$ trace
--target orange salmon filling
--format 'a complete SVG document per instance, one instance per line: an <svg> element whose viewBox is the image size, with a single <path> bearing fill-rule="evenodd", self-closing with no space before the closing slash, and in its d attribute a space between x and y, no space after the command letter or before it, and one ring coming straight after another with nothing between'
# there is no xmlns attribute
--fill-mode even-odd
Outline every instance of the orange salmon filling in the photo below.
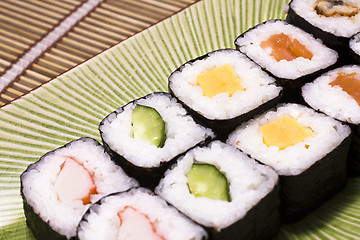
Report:
<svg viewBox="0 0 360 240"><path fill-rule="evenodd" d="M338 86L342 88L342 90L349 94L357 103L360 107L360 75L355 72L347 74L345 73L339 73L338 77L333 81L328 84L332 86L333 87L334 86Z"/></svg>
<svg viewBox="0 0 360 240"><path fill-rule="evenodd" d="M266 41L262 41L260 45L263 48L268 48L268 47L272 48L271 56L273 56L278 62L282 60L292 61L293 60L299 57L302 57L311 60L313 56L313 54L302 44L296 39L294 39L283 33L279 33L281 34L274 34L269 37Z"/></svg>

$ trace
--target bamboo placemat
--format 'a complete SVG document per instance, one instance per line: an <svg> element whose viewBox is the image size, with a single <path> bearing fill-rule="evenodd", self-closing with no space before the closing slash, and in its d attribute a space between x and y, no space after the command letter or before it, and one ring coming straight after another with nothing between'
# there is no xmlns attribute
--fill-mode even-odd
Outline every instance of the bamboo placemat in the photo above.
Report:
<svg viewBox="0 0 360 240"><path fill-rule="evenodd" d="M75 66L150 26L189 6L198 0L0 0L0 106L4 105Z"/></svg>

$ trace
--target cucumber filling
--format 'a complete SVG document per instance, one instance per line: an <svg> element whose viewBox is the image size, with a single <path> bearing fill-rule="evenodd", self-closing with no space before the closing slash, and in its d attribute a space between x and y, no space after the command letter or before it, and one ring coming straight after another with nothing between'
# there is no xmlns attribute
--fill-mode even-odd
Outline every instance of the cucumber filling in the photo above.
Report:
<svg viewBox="0 0 360 240"><path fill-rule="evenodd" d="M132 113L132 126L133 138L145 141L149 143L154 145L159 148L163 147L166 138L165 133L165 123L160 115L157 110L151 107L137 104L134 109Z"/></svg>
<svg viewBox="0 0 360 240"><path fill-rule="evenodd" d="M205 197L216 200L220 200L230 202L229 187L227 179L224 174L219 171L214 165L208 164L193 164L186 176L188 181L187 183L190 193L197 197Z"/></svg>

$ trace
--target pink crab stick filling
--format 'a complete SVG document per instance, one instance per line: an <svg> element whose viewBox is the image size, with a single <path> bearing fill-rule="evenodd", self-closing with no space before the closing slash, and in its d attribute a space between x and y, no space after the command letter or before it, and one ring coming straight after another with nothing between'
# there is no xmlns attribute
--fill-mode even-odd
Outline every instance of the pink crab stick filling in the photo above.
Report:
<svg viewBox="0 0 360 240"><path fill-rule="evenodd" d="M90 196L97 193L96 190L96 186L90 174L86 168L81 164L71 157L66 156L64 161L58 174L55 184L55 190L60 201L65 203L69 203L75 200L82 200L84 205L89 204L90 202Z"/></svg>
<svg viewBox="0 0 360 240"><path fill-rule="evenodd" d="M118 216L120 220L120 227L118 239L135 240L141 239L144 240L165 240L165 238L157 233L155 228L149 218L144 214L140 212L134 208L130 206L126 206L123 210L118 213Z"/></svg>

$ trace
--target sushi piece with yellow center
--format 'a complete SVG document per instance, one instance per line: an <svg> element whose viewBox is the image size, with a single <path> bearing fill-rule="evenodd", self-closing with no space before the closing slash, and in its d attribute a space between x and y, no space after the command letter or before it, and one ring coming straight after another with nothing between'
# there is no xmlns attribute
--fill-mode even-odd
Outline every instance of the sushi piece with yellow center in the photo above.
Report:
<svg viewBox="0 0 360 240"><path fill-rule="evenodd" d="M273 109L262 114L242 124L230 134L227 143L236 147L258 161L275 169L280 177L281 187L280 193L281 199L280 211L283 221L290 221L299 220L342 188L346 182L347 168L346 159L351 139L351 132L350 127L326 115L319 113L312 109L298 104L282 104Z"/></svg>

